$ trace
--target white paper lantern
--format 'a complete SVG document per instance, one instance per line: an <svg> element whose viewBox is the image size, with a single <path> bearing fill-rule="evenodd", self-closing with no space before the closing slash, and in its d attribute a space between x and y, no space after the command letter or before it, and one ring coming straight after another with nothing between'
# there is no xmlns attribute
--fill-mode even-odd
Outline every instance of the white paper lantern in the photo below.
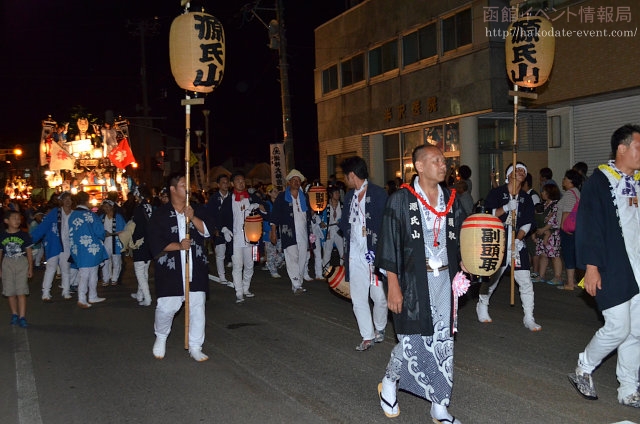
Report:
<svg viewBox="0 0 640 424"><path fill-rule="evenodd" d="M513 83L522 87L533 88L544 84L548 79L553 65L555 48L555 39L551 22L543 17L539 16L524 16L513 22L507 29L507 38L505 43L506 65L508 76Z"/></svg>
<svg viewBox="0 0 640 424"><path fill-rule="evenodd" d="M210 93L221 83L224 72L225 54L225 40L223 27L219 20L213 16L202 12L190 12L181 15L174 19L170 31L170 54L171 70L177 85L186 90L201 93Z"/></svg>

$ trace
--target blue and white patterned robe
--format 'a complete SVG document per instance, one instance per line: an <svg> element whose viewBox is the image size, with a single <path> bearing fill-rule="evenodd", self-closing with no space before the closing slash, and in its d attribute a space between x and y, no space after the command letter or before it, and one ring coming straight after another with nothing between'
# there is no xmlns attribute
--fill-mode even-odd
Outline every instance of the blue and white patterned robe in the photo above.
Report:
<svg viewBox="0 0 640 424"><path fill-rule="evenodd" d="M86 206L78 206L71 214L69 218L69 224L71 255L75 268L90 268L98 265L109 257L104 246L105 232L103 224L99 216L91 211Z"/></svg>

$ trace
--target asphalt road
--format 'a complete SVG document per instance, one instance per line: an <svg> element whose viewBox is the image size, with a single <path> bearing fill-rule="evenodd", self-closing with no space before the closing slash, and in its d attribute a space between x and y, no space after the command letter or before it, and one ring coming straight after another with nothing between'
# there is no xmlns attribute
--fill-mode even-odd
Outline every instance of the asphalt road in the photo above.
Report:
<svg viewBox="0 0 640 424"><path fill-rule="evenodd" d="M30 283L32 293L28 300L29 329L10 327L7 302L2 306L6 320L0 327L0 420L3 424L146 423L430 423L428 402L404 392L399 392L400 417L388 420L381 411L376 390L395 342L391 322L387 329L387 340L364 353L353 350L360 340L350 302L333 293L324 281L307 282L308 293L294 297L287 279L273 279L257 266L251 287L256 297L236 306L234 290L213 282L207 306L206 340L203 349L211 360L196 364L184 349L184 313L177 315L163 361L152 357L154 307L140 307L130 296L136 286L132 264L127 258L122 286L99 288L99 293L108 300L87 310L79 309L73 301L63 301L57 288L53 303L44 304L39 300L42 271L38 271ZM640 410L619 405L616 398L615 353L593 374L600 399L596 401L583 400L568 383L566 374L574 369L577 355L602 323L589 297L580 291L566 292L545 284L536 284L536 319L544 327L540 333L531 333L522 326L522 311L516 294L516 307L509 306L509 281L505 278L494 295L490 311L494 323L483 324L476 322L474 293L476 285L461 302L455 350L455 374L451 412L464 423L599 423L629 422L640 423Z"/></svg>

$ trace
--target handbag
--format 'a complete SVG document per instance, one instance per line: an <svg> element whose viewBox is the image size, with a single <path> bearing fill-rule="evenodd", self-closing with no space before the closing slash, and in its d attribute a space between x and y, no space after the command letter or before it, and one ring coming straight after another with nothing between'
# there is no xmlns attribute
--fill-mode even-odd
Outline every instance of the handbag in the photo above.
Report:
<svg viewBox="0 0 640 424"><path fill-rule="evenodd" d="M565 219L562 224L562 230L567 233L572 233L575 231L576 225L577 212L579 204L579 200L576 194L572 190L571 192L576 199L574 206L569 214Z"/></svg>

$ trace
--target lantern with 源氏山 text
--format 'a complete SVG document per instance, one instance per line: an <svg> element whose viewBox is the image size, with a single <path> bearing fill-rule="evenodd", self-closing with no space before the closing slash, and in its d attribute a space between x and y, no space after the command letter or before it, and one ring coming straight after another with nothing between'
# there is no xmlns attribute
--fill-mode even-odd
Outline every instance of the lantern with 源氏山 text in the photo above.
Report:
<svg viewBox="0 0 640 424"><path fill-rule="evenodd" d="M177 85L186 90L206 94L212 92L221 83L224 72L225 52L225 40L223 27L219 20L213 16L202 12L187 12L175 18L171 26L170 35L170 54L171 70Z"/></svg>
<svg viewBox="0 0 640 424"><path fill-rule="evenodd" d="M550 75L554 60L555 40L551 22L543 17L539 16L523 16L510 24L507 30L507 38L505 43L506 65L508 76L513 83L522 87L533 88L543 85Z"/></svg>

